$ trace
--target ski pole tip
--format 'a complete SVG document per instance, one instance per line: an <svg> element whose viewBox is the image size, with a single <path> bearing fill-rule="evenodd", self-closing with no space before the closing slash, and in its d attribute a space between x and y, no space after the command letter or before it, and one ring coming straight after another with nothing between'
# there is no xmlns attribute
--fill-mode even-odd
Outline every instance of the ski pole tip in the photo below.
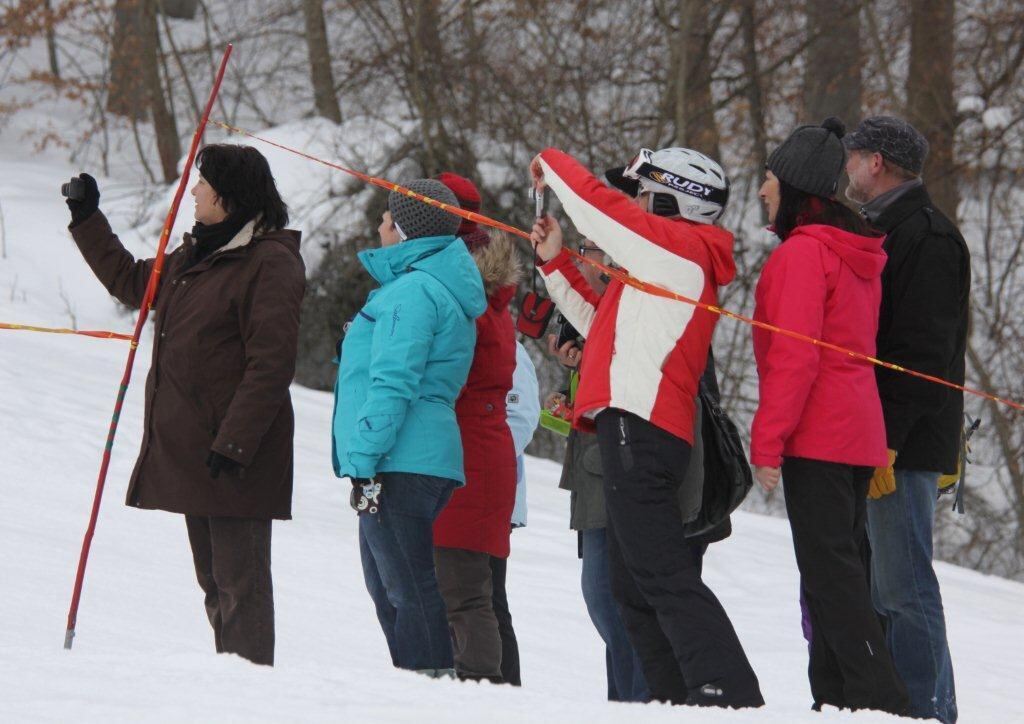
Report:
<svg viewBox="0 0 1024 724"><path fill-rule="evenodd" d="M74 636L75 636L75 632L73 628L67 630L65 635L64 646L64 650L71 650Z"/></svg>

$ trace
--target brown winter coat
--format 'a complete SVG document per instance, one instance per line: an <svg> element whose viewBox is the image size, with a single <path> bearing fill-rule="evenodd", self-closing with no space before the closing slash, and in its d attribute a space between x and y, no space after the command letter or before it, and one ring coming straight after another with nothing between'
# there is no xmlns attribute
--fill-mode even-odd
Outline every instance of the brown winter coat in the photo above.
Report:
<svg viewBox="0 0 1024 724"><path fill-rule="evenodd" d="M189 269L182 271L194 242L187 233L182 246L167 256L154 311L153 359L146 386L144 432L140 452L127 492L127 505L193 515L285 519L291 518L294 417L288 388L294 376L301 299L305 288L304 266L299 251L299 231L255 232L251 221L228 244ZM112 295L131 308L140 308L154 260L135 260L122 245L100 211L70 230L88 265ZM244 465L244 477L211 476L205 462L211 449Z"/></svg>

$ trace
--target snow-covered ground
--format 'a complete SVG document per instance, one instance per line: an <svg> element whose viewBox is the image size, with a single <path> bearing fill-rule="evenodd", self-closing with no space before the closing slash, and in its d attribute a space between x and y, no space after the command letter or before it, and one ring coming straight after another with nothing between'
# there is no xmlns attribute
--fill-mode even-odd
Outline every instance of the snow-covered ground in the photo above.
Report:
<svg viewBox="0 0 1024 724"><path fill-rule="evenodd" d="M805 646L800 634L796 570L786 521L738 513L733 538L710 549L705 577L725 603L758 674L768 706L756 712L686 711L659 705L613 705L606 702L603 647L587 616L579 589L575 536L567 530L567 495L557 489L558 465L529 459L530 526L514 534L508 589L522 657L523 689L432 680L393 670L360 574L355 517L346 502L347 484L334 479L329 460L330 395L295 387L293 394L297 414L295 520L274 525L274 570L277 612L277 667L255 667L234 656L216 656L193 571L183 522L179 516L128 509L121 502L140 439L142 387L150 349L144 340L124 413L82 600L74 651L62 650L66 614L106 429L128 346L121 342L0 330L0 722L220 721L526 722L539 721L893 721L880 713L810 713ZM67 214L56 188L74 170L52 157L33 157L0 143L0 202L6 229L7 259L0 259L0 321L67 326L73 313L79 327L131 331L132 318L120 312L85 266L66 233ZM939 564L963 722L1005 722L1020 718L1019 687L1024 677L1024 585ZM117 227L124 228L135 207L130 194L103 179L104 203ZM126 242L137 252L152 247L153 240L125 233ZM186 197L181 216L191 217L191 197Z"/></svg>

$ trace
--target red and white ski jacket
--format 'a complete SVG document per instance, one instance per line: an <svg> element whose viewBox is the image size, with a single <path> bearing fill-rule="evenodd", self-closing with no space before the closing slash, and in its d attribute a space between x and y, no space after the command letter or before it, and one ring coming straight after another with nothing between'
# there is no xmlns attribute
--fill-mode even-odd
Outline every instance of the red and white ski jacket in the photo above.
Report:
<svg viewBox="0 0 1024 724"><path fill-rule="evenodd" d="M540 268L549 292L566 319L587 339L574 411L576 427L587 427L582 422L608 406L630 412L692 444L696 397L718 315L679 301L654 296L613 279L602 297L594 293L576 268L572 258L565 250ZM632 199L604 185L572 157L556 149L546 149L540 156L546 182L579 232L594 241L620 266L639 279L711 305L717 304L717 288L734 279L733 235L718 227L665 218L642 211Z"/></svg>

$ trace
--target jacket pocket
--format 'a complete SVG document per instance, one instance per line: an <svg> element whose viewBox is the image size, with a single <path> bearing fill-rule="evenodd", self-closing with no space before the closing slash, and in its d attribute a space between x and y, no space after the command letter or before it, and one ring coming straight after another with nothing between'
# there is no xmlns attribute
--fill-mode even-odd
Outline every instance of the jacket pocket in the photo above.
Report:
<svg viewBox="0 0 1024 724"><path fill-rule="evenodd" d="M581 461L583 469L586 473L596 476L603 476L603 469L600 448L598 444L591 444L586 447L581 457Z"/></svg>

